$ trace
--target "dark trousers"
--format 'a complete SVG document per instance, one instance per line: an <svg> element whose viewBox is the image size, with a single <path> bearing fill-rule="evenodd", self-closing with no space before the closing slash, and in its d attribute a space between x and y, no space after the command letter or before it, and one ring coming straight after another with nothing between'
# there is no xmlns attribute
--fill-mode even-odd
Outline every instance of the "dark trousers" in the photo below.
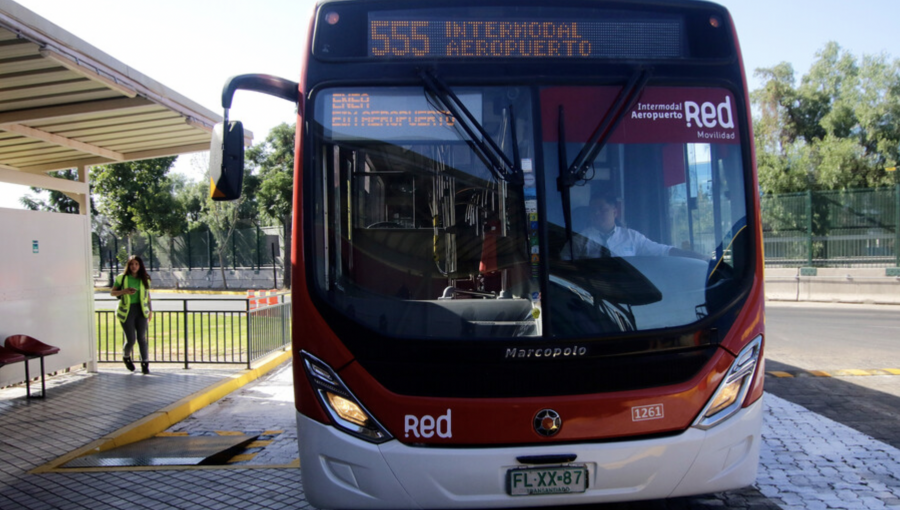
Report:
<svg viewBox="0 0 900 510"><path fill-rule="evenodd" d="M140 303L135 303L130 305L129 311L126 319L123 325L123 329L126 337L126 341L123 352L125 357L131 358L135 341L137 341L140 350L141 360L145 362L149 360L147 331L148 332L148 319L143 315Z"/></svg>

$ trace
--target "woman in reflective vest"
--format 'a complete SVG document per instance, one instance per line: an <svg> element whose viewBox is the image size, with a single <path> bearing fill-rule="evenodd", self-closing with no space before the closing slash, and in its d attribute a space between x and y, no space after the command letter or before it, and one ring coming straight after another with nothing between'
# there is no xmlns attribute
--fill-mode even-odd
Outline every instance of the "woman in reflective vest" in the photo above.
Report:
<svg viewBox="0 0 900 510"><path fill-rule="evenodd" d="M132 358L133 347L137 340L140 351L142 373L149 374L149 359L147 334L148 328L148 322L151 318L152 314L149 290L150 286L150 279L143 262L139 256L134 255L129 258L123 273L117 276L110 294L114 297L120 298L116 316L122 325L126 337L126 341L123 351L123 360L128 370L134 371L135 367Z"/></svg>

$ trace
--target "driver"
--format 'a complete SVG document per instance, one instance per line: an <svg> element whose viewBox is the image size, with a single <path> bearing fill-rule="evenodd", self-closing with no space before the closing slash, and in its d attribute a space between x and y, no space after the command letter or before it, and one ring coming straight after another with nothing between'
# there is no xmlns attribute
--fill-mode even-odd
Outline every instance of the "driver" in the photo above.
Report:
<svg viewBox="0 0 900 510"><path fill-rule="evenodd" d="M613 193L605 193L593 197L590 202L589 213L589 226L579 233L582 235L572 239L571 250L568 241L564 246L560 255L563 260L598 258L606 256L666 256L673 255L704 259L702 255L652 241L637 231L617 225L618 212L617 199Z"/></svg>

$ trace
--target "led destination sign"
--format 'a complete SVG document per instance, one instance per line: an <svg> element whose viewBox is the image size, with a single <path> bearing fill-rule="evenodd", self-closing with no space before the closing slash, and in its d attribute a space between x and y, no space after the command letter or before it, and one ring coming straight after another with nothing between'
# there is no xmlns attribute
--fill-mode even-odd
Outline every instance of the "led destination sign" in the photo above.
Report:
<svg viewBox="0 0 900 510"><path fill-rule="evenodd" d="M334 139L344 140L359 139L357 140L374 139L397 141L403 140L456 141L460 140L456 125L456 121L450 112L438 110L430 104L420 89L366 90L354 89L337 91L322 95L326 114L326 125ZM475 93L461 93L457 95L477 120L481 123L482 96Z"/></svg>
<svg viewBox="0 0 900 510"><path fill-rule="evenodd" d="M677 19L596 21L556 20L442 19L415 19L411 17L377 18L372 14L369 21L368 55L377 58L589 58L677 58L683 56L682 23Z"/></svg>

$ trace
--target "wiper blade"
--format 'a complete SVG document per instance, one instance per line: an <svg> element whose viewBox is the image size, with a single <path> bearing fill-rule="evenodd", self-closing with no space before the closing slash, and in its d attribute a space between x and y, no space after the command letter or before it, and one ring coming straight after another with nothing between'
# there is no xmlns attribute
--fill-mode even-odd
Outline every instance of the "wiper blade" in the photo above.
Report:
<svg viewBox="0 0 900 510"><path fill-rule="evenodd" d="M516 138L513 133L513 141L514 161L510 161L506 155L497 145L484 128L449 87L431 71L420 70L419 75L423 81L426 88L457 121L469 138L469 142L497 179L513 184L521 185L524 181L518 155L518 147L515 146Z"/></svg>
<svg viewBox="0 0 900 510"><path fill-rule="evenodd" d="M618 124L632 107L650 79L652 73L650 69L639 69L630 79L622 90L614 103L601 120L587 142L571 164L563 171L564 165L560 165L561 174L558 180L558 187L560 191L570 188L584 178L596 158L605 146Z"/></svg>
<svg viewBox="0 0 900 510"><path fill-rule="evenodd" d="M558 179L558 187L561 193L563 211L565 227L566 239L569 250L569 260L575 260L574 249L572 235L571 206L571 197L570 188L572 184L564 185L562 174ZM569 174L566 146L564 109L563 105L559 105L558 112L558 160L560 172L565 168L567 177Z"/></svg>
<svg viewBox="0 0 900 510"><path fill-rule="evenodd" d="M650 69L640 69L629 80L611 107L600 121L588 141L576 157L572 164L568 165L566 150L564 110L563 105L559 105L558 124L558 150L560 175L557 180L557 187L561 194L566 236L570 259L574 261L574 251L572 235L571 208L571 187L583 179L618 124L632 107L650 79L651 73Z"/></svg>

